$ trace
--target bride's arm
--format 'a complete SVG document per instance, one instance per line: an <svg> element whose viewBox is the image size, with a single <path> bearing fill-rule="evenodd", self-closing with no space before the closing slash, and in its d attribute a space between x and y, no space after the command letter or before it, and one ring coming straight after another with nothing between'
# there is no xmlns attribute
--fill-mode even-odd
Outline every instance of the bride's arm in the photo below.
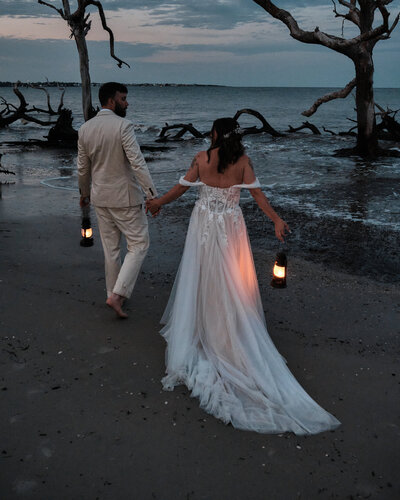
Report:
<svg viewBox="0 0 400 500"><path fill-rule="evenodd" d="M184 186L178 183L169 190L169 191L159 198L154 198L146 202L146 214L149 209L151 213L154 217L158 213L162 206L176 200L181 196L188 190L190 186ZM184 177L184 179L190 182L196 181L198 177L198 158L201 153L198 153L194 158L189 169Z"/></svg>
<svg viewBox="0 0 400 500"><path fill-rule="evenodd" d="M275 211L270 204L268 199L262 191L261 188L255 188L249 190L254 199L259 207L263 212L266 215L271 219L275 226L275 234L278 239L283 242L286 230L290 232L288 224L283 220L279 216ZM244 174L243 179L244 183L249 184L253 183L256 179L250 158L245 166Z"/></svg>

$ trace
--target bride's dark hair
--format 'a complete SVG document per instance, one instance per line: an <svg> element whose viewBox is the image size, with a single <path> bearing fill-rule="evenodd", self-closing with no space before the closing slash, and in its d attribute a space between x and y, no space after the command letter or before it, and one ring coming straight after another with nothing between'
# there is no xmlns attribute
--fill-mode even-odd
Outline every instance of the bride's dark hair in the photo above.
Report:
<svg viewBox="0 0 400 500"><path fill-rule="evenodd" d="M212 142L210 147L207 151L208 161L210 161L210 156L211 150L218 148L218 172L222 174L229 164L235 163L244 153L244 148L241 142L241 136L238 122L232 118L221 118L214 121L211 132ZM215 142L213 136L216 131L216 137Z"/></svg>

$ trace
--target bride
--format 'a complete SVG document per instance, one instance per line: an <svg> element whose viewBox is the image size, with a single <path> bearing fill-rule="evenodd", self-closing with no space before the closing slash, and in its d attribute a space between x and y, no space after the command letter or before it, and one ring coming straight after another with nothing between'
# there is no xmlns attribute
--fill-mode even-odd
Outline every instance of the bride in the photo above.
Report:
<svg viewBox="0 0 400 500"><path fill-rule="evenodd" d="M291 431L297 434L313 434L336 428L341 423L322 408L305 392L287 367L284 359L277 350L267 332L253 259L245 224L239 204L240 189L248 189L262 211L273 221L277 238L282 241L289 226L275 212L264 195L249 158L244 152L238 123L231 118L221 118L214 122L212 130L212 143L210 148L197 154L185 176L169 191L161 197L147 202L147 208L154 216L162 206L176 199L192 186L199 187L199 195L192 212L181 262L167 306L161 321L165 325L161 332L167 343L166 374L162 381L164 390L173 390L176 385L185 384L191 391L191 395L199 398L200 406L207 412L239 429L268 433Z"/></svg>

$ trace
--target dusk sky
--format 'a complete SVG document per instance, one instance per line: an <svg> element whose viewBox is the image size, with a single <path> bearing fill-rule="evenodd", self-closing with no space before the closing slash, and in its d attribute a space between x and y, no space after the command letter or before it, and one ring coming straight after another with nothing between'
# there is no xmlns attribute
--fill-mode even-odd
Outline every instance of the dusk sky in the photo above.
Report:
<svg viewBox="0 0 400 500"><path fill-rule="evenodd" d="M93 82L116 80L126 83L189 83L243 86L293 86L342 87L354 76L353 64L348 58L321 46L303 44L292 39L285 25L271 17L251 0L103 0L103 4L108 22L115 35L115 54L131 65L120 69L109 54L108 34L102 30L96 8L90 7L92 26L87 38L89 50L91 78ZM0 0L0 81L42 81L46 79L64 81L80 81L78 57L74 41L70 39L68 26L54 10L38 4L36 0ZM276 0L276 5L290 11L303 29L313 29L317 26L324 31L341 37L342 19L334 17L332 0L310 0L306 1ZM400 22L389 40L378 42L374 52L376 87L400 87ZM396 0L388 6L392 22L400 9L400 0ZM344 37L351 37L357 34L355 26L346 21L344 25ZM62 0L48 0L53 6L62 7ZM71 9L76 9L76 0L70 0ZM339 12L346 13L346 8L338 6ZM380 24L381 18L377 12L376 24Z"/></svg>

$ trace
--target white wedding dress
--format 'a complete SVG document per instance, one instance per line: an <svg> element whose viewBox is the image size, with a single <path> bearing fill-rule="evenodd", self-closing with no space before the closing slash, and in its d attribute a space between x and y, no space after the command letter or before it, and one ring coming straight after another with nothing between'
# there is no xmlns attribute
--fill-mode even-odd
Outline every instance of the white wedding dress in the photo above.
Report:
<svg viewBox="0 0 400 500"><path fill-rule="evenodd" d="M235 185L229 188L212 187L200 182L191 183L181 178L179 182L185 186L199 186L199 193L191 217L182 258L169 301L161 321L165 325L161 332L167 343L166 362L166 375L162 381L164 390L172 390L176 385L185 384L191 391L191 395L199 398L201 407L207 412L239 429L268 433L291 431L297 434L312 434L334 429L341 423L316 403L303 389L288 369L284 359L277 350L267 332L253 259L245 224L239 204L241 188L260 188L260 183Z"/></svg>

